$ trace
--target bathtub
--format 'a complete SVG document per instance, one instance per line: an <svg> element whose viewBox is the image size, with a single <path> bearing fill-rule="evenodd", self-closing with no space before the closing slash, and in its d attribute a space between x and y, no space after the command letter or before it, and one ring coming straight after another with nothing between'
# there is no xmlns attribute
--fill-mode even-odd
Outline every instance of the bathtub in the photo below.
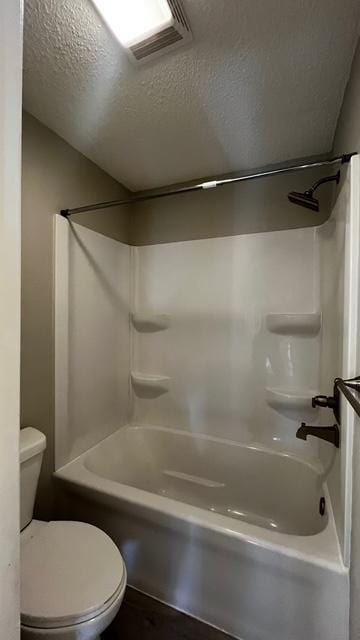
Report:
<svg viewBox="0 0 360 640"><path fill-rule="evenodd" d="M348 570L343 566L327 489L323 483L320 466L303 461L295 456L202 435L193 435L184 431L153 427L126 426L56 472L55 476L63 497L63 517L85 520L104 529L118 545L126 563L130 585L243 640L348 640L349 583Z"/></svg>

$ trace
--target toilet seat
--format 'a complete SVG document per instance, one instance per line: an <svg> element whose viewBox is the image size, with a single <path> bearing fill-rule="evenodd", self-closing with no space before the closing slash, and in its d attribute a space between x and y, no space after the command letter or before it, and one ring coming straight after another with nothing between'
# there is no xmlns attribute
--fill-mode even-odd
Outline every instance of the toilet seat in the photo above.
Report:
<svg viewBox="0 0 360 640"><path fill-rule="evenodd" d="M47 629L61 628L82 623L99 616L115 602L126 587L126 570L121 556L116 546L104 532L91 525L79 522L55 521L40 523L23 538L21 546L21 624L25 626Z"/></svg>

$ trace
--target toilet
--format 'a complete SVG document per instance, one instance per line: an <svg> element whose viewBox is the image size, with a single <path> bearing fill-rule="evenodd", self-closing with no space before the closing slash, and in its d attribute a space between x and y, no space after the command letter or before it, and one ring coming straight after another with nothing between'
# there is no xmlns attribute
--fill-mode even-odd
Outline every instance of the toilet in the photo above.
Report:
<svg viewBox="0 0 360 640"><path fill-rule="evenodd" d="M98 640L101 634L112 621L119 609L125 592L127 578L125 565L115 544L103 531L89 524L70 521L56 521L46 522L33 519L33 510L43 454L46 447L45 435L30 427L20 431L21 519L21 640Z"/></svg>

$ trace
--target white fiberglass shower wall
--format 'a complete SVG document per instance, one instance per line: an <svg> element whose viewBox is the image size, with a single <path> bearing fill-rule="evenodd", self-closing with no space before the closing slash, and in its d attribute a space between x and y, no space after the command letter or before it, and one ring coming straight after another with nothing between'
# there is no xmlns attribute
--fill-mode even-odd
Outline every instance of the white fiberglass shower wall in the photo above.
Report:
<svg viewBox="0 0 360 640"><path fill-rule="evenodd" d="M320 258L318 229L312 228L137 247L130 247L83 227L57 218L57 300L56 332L57 340L56 386L62 401L57 403L57 466L63 465L129 421L135 424L162 426L215 436L243 443L262 444L280 450L299 452L309 457L317 456L318 443L297 441L295 435L300 419L317 421L317 411L311 408L311 397L320 391L320 347L321 323L319 271Z"/></svg>
<svg viewBox="0 0 360 640"><path fill-rule="evenodd" d="M130 362L129 317L130 307L130 247L82 226L72 224L56 216L56 269L55 273L56 305L55 334L55 383L56 387L55 418L56 424L55 441L56 467L58 468L90 448L129 421L129 387L128 383Z"/></svg>
<svg viewBox="0 0 360 640"><path fill-rule="evenodd" d="M316 419L316 411L311 409L311 398L319 389L320 314L319 267L319 243L316 227L295 230L165 244L134 248L134 308L133 321L132 384L134 392L133 421L138 424L150 424L183 429L242 442L260 443L292 450L311 451L312 447L295 439L295 433L301 419ZM156 328L156 317L168 319L165 324ZM155 389L156 375L160 384L158 395ZM147 385L152 386L153 392L149 398Z"/></svg>

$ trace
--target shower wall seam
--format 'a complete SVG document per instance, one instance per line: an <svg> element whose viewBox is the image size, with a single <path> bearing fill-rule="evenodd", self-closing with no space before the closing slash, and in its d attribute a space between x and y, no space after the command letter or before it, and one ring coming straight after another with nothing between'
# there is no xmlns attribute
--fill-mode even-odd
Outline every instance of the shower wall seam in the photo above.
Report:
<svg viewBox="0 0 360 640"><path fill-rule="evenodd" d="M128 379L129 401L128 420L130 424L133 422L134 416L134 394L131 381L131 372L133 371L136 357L135 334L135 329L132 320L132 315L136 309L137 289L138 254L138 249L134 246L130 246L130 293L129 300L130 304L129 315L129 374Z"/></svg>

